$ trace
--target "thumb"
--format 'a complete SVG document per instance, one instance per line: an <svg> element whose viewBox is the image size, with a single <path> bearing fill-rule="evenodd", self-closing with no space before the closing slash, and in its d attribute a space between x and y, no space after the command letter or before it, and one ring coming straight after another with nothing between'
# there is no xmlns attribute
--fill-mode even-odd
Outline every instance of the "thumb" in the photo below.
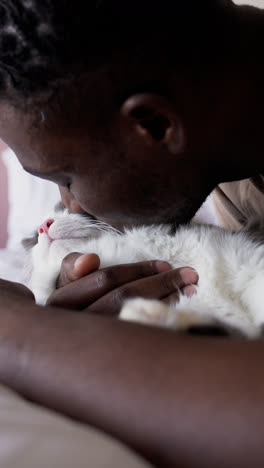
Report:
<svg viewBox="0 0 264 468"><path fill-rule="evenodd" d="M62 262L60 274L57 281L57 288L60 288L89 274L98 269L100 265L100 258L95 254L82 254L74 252L66 256Z"/></svg>

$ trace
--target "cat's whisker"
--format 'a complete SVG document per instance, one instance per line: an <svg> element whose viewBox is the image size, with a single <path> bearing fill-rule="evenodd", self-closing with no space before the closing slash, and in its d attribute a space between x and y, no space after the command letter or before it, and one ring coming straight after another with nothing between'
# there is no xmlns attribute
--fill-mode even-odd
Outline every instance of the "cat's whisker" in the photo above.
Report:
<svg viewBox="0 0 264 468"><path fill-rule="evenodd" d="M115 233L120 235L122 234L121 231L120 231L113 227L103 222L95 220L94 225L91 225L91 227L95 227L100 230L106 232L110 232Z"/></svg>

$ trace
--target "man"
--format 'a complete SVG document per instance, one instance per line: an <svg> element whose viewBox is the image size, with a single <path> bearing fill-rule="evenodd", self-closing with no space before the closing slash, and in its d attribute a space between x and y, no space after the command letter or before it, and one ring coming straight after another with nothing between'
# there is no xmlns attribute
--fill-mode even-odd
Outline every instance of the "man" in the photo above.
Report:
<svg viewBox="0 0 264 468"><path fill-rule="evenodd" d="M86 212L121 229L131 225L167 223L175 227L191 218L206 196L217 184L257 175L263 171L262 159L263 147L262 125L264 13L250 8L237 8L229 0L179 1L75 1L41 1L1 1L0 69L1 73L0 135L16 153L25 170L59 184L64 204L75 212ZM163 300L177 295L178 288L191 295L199 274L188 268L174 271L160 259L133 265L124 265L98 271L99 259L95 254L81 256L77 253L65 258L58 282L58 288L45 310L36 306L29 291L13 283L1 282L0 344L0 381L31 400L101 429L121 440L157 466L216 467L262 467L264 462L262 435L264 424L262 359L264 355L264 343L194 338L112 319L125 298L137 295Z"/></svg>

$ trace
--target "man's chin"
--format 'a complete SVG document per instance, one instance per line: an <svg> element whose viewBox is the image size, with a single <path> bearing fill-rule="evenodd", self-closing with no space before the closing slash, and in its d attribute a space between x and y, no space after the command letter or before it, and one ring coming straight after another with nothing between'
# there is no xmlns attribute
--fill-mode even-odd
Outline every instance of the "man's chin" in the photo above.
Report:
<svg viewBox="0 0 264 468"><path fill-rule="evenodd" d="M170 218L166 220L164 220L164 224L168 224L171 225L173 231L175 231L179 226L184 225L190 223L204 202L206 198L207 197L199 197L196 199L191 201L187 200L185 202L184 206Z"/></svg>
<svg viewBox="0 0 264 468"><path fill-rule="evenodd" d="M172 208L170 207L163 209L150 210L141 214L134 214L130 216L126 213L124 217L118 215L118 219L104 218L96 218L90 214L86 213L86 216L100 222L106 223L121 232L124 232L125 229L137 228L142 226L159 225L163 224L171 226L174 231L178 226L189 223L195 215L207 197L201 196L191 200L185 199Z"/></svg>

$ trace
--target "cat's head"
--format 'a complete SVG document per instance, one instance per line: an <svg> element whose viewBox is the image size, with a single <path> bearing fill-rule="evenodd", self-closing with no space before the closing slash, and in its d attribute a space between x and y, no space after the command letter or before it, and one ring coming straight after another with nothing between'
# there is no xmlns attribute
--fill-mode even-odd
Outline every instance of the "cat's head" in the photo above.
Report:
<svg viewBox="0 0 264 468"><path fill-rule="evenodd" d="M91 216L87 215L70 213L61 202L55 208L37 229L35 233L30 237L21 241L28 253L29 263L28 268L31 272L35 270L40 270L56 268L60 265L63 258L68 254L72 252L78 252L82 253L84 247L88 240L96 239L104 233L109 232L118 234L118 231L106 224L98 221Z"/></svg>
<svg viewBox="0 0 264 468"><path fill-rule="evenodd" d="M53 212L43 219L43 223L36 230L33 235L23 240L22 243L26 250L32 249L36 245L44 239L48 239L50 243L57 241L69 240L74 241L74 239L86 239L90 237L97 237L104 232L114 232L118 233L118 231L111 227L111 226L97 220L91 216L86 214L78 214L72 213L60 202L55 207Z"/></svg>

